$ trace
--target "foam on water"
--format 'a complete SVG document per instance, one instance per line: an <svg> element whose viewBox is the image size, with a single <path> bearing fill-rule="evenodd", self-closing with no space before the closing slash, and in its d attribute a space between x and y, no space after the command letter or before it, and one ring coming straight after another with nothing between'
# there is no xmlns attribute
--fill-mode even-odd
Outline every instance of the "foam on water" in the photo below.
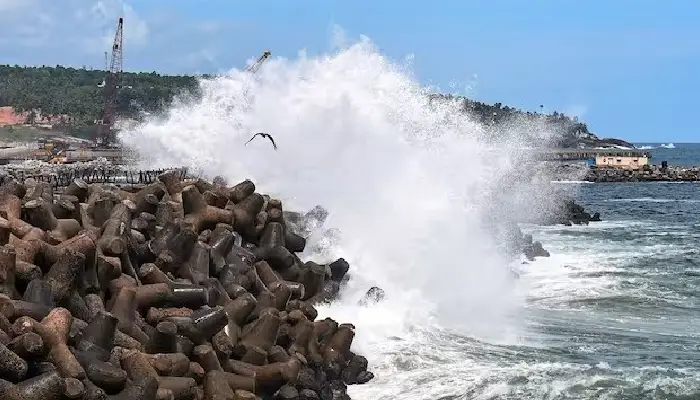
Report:
<svg viewBox="0 0 700 400"><path fill-rule="evenodd" d="M523 305L522 291L508 269L509 259L495 250L498 244L484 227L484 217L493 210L494 182L508 182L507 190L499 189L502 196L517 198L502 214L534 209L527 196L516 197L519 191L533 191L507 176L520 167L512 161L522 144L516 129L500 143L483 144L484 130L449 102L430 102L426 93L405 68L384 58L367 39L317 58L300 55L297 60L272 59L254 76L236 69L214 80L201 81L202 99L180 99L168 112L120 133L122 143L139 151L148 167L187 165L210 177L221 174L232 182L249 178L258 184L258 190L282 198L287 209L307 210L318 203L331 212L324 226L338 229L340 237L330 248L332 257L344 256L351 264L351 280L340 301L320 308L320 314L357 325L354 349L368 357L377 378L369 384L350 389L357 398L391 398L401 392L403 398L419 399L457 393L482 373L493 373L495 366L480 364L439 340L446 331L507 344L515 339L521 321L514 317ZM371 308L358 307L357 302L372 284L385 289L387 300ZM259 138L243 146L254 132L270 132L280 149L275 152L267 141Z"/></svg>
<svg viewBox="0 0 700 400"><path fill-rule="evenodd" d="M614 199L605 200L611 202L627 202L634 203L632 202L654 203L662 203L677 202L696 203L700 202L700 199L670 199L660 198L644 197L639 198Z"/></svg>

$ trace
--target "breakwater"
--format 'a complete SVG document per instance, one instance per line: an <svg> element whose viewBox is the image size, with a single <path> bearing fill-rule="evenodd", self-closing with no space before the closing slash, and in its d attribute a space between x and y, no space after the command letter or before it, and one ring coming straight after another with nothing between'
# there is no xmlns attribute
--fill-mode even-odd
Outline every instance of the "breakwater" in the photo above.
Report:
<svg viewBox="0 0 700 400"><path fill-rule="evenodd" d="M347 385L365 383L373 378L366 358L350 351L355 326L326 318L318 321L315 306L337 296L350 265L342 258L326 264L302 262L296 254L305 249L307 239L294 231L309 214L297 214L294 223L288 222L280 200L258 193L255 184L248 180L230 187L221 180L186 179L181 170L161 172L151 184L134 184L121 187L74 178L58 195L49 182L33 179L23 183L9 179L0 190L0 398L9 400L110 399L172 400L315 399L345 399ZM365 303L380 299L381 289L372 288Z"/></svg>
<svg viewBox="0 0 700 400"><path fill-rule="evenodd" d="M700 167L674 166L666 166L652 165L647 168L643 168L636 170L608 168L590 168L586 175L585 180L591 182L667 182L671 181L686 182L696 182L700 181Z"/></svg>
<svg viewBox="0 0 700 400"><path fill-rule="evenodd" d="M676 166L652 165L637 169L618 168L592 167L577 165L561 165L553 168L552 173L552 180L559 181L566 181L577 180L596 183L633 182L700 182L700 166Z"/></svg>
<svg viewBox="0 0 700 400"><path fill-rule="evenodd" d="M47 184L55 191L60 191L69 186L77 179L89 184L111 184L119 186L129 185L150 184L157 182L159 176L164 173L165 169L144 170L132 169L122 165L115 165L104 163L91 163L64 165L52 165L40 162L33 165L10 165L0 166L0 186L15 181L23 182L28 179ZM187 168L179 168L170 170L176 172L182 179L192 177Z"/></svg>

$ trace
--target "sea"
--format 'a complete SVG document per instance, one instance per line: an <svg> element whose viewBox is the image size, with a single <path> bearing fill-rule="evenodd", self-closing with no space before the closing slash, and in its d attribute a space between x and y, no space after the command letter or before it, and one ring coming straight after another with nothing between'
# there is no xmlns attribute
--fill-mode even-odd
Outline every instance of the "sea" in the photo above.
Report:
<svg viewBox="0 0 700 400"><path fill-rule="evenodd" d="M342 256L351 264L350 279L338 301L318 307L320 316L355 324L354 351L367 357L375 378L367 384L350 386L349 393L356 400L411 399L431 400L464 399L700 399L700 185L691 183L557 183L511 178L525 175L516 160L524 135L540 128L531 124L504 129L497 144L482 141L485 129L449 104L429 104L424 93L430 91L412 75L410 61L389 59L367 38L357 42L336 44L323 54L271 59L253 76L237 68L202 83L202 98L180 97L168 111L120 133L121 142L139 152L144 167L185 165L209 177L220 176L233 183L250 177L260 191L282 199L286 209L304 211L321 204L330 213L324 223L317 226L302 257L324 263ZM542 243L552 255L529 262L500 251L499 238L486 226L494 215L515 221L556 200L548 196L534 196L557 184L590 212L600 212L603 221L581 226L541 226L521 223L521 229ZM656 163L700 165L700 144L645 143ZM371 286L382 287L387 297L376 305L357 304ZM272 134L278 149L261 137L245 144L255 131Z"/></svg>
<svg viewBox="0 0 700 400"><path fill-rule="evenodd" d="M667 161L669 165L694 166L700 165L700 143L635 143L636 148L651 152L651 158L650 163L660 165L662 161Z"/></svg>

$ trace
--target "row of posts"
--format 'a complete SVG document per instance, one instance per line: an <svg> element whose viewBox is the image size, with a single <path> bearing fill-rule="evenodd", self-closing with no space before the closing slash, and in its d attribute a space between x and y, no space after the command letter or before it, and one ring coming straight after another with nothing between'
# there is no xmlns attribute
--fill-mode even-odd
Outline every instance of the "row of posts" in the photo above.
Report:
<svg viewBox="0 0 700 400"><path fill-rule="evenodd" d="M150 170L131 170L115 168L93 167L89 168L72 168L60 171L44 172L28 169L7 170L0 174L0 185L16 180L22 182L30 178L34 180L51 184L54 189L58 190L67 186L76 179L81 179L90 185L95 183L104 184L127 185L150 184L156 182L159 175L167 171L166 169ZM177 168L183 179L189 177L187 168Z"/></svg>

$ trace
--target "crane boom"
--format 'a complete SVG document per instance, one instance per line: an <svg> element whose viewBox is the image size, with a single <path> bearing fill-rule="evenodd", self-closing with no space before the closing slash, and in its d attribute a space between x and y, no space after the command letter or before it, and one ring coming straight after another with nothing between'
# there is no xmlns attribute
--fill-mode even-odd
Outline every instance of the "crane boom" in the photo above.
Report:
<svg viewBox="0 0 700 400"><path fill-rule="evenodd" d="M270 51L264 51L257 61L246 68L246 72L256 73L257 71L268 58L270 57L271 53Z"/></svg>
<svg viewBox="0 0 700 400"><path fill-rule="evenodd" d="M98 133L97 140L98 144L106 146L112 145L116 141L115 132L112 130L116 112L117 87L119 86L123 69L123 18L119 17L113 44L110 64L104 82L104 90L105 100L102 118L98 125Z"/></svg>

